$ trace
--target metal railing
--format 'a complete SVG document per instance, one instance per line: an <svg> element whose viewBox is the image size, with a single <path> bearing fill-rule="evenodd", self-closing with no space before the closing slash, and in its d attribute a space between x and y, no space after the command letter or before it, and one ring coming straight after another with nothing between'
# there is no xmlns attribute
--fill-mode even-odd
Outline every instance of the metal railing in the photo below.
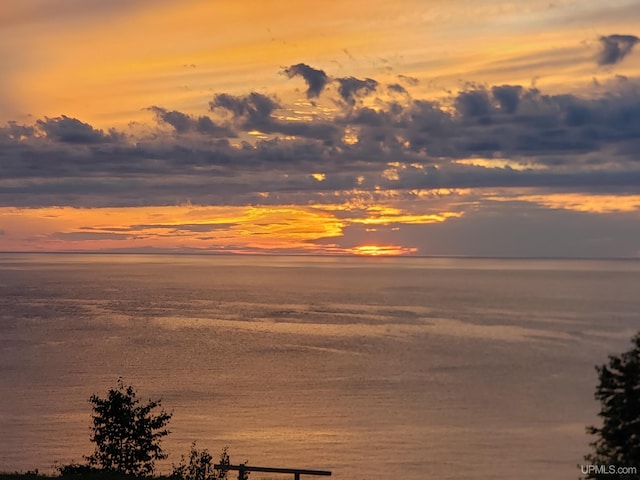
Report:
<svg viewBox="0 0 640 480"><path fill-rule="evenodd" d="M277 473L294 474L294 480L300 480L301 475L327 476L331 476L331 471L314 470L306 469L284 468L261 467L257 466L249 466L244 464L234 465L229 465L217 464L213 467L218 470L238 470L238 479L241 480L245 479L245 472L260 472Z"/></svg>

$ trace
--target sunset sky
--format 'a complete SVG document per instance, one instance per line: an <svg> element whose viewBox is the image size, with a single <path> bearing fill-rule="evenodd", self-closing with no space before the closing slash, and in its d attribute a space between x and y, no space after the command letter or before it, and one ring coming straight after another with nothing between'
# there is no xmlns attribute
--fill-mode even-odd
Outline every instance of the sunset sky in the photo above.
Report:
<svg viewBox="0 0 640 480"><path fill-rule="evenodd" d="M0 3L0 251L159 251L311 254L640 257L640 3L636 0L459 0L333 1L247 0L228 2L209 0L26 0Z"/></svg>

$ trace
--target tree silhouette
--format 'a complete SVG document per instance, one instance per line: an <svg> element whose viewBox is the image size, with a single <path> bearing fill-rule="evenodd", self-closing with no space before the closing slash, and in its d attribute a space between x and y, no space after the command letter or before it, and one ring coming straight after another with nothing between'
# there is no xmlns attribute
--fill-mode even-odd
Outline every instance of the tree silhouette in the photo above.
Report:
<svg viewBox="0 0 640 480"><path fill-rule="evenodd" d="M145 405L140 402L132 386L125 386L120 378L115 389L110 389L106 398L101 398L94 394L89 398L93 406L93 422L91 439L96 445L95 453L86 458L90 466L120 473L138 475L152 475L154 470L154 461L167 458L160 445L161 439L170 432L165 427L173 415L162 410L156 415L152 412L161 406L161 400L150 400Z"/></svg>
<svg viewBox="0 0 640 480"><path fill-rule="evenodd" d="M640 472L640 332L632 338L633 348L619 356L609 355L608 364L595 367L600 380L594 397L601 402L600 417L604 420L601 428L593 426L587 428L587 432L598 437L590 444L595 451L584 457L587 462L600 468L587 472L586 478L616 480L638 479Z"/></svg>
<svg viewBox="0 0 640 480"><path fill-rule="evenodd" d="M228 476L228 470L223 467L230 465L230 460L226 446L221 452L219 464L222 468L218 469L214 469L213 458L209 451L205 449L201 450L196 447L196 442L193 441L189 455L188 460L182 455L181 462L177 465L173 464L173 471L170 478L180 480L227 480Z"/></svg>

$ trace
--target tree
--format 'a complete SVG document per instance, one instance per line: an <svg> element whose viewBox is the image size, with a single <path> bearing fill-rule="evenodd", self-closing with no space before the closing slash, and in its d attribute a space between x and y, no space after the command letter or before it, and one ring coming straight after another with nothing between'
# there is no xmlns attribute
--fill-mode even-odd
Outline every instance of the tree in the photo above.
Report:
<svg viewBox="0 0 640 480"><path fill-rule="evenodd" d="M633 348L618 356L609 355L608 364L596 367L600 379L594 396L601 404L600 417L604 420L601 428L593 426L587 428L587 432L598 437L590 445L594 448L594 452L585 456L585 460L594 467L587 474L586 478L614 480L619 479L637 479L640 472L640 332L632 338Z"/></svg>
<svg viewBox="0 0 640 480"><path fill-rule="evenodd" d="M173 415L162 410L157 414L152 413L161 406L161 400L150 400L145 404L140 402L132 386L125 386L120 378L115 389L110 389L106 398L101 398L94 394L89 398L93 406L93 422L91 439L96 445L95 453L86 458L90 466L120 473L138 475L151 475L154 470L154 461L167 458L160 445L161 439L170 432L165 427Z"/></svg>

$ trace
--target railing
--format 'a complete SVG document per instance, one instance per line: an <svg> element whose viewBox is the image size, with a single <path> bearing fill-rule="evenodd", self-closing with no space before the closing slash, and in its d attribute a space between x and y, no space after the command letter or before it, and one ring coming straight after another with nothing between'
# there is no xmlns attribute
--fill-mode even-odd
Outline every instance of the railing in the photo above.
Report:
<svg viewBox="0 0 640 480"><path fill-rule="evenodd" d="M294 474L294 480L300 480L300 475L331 476L331 471L314 470L304 469L280 468L249 466L244 464L234 465L227 465L217 464L213 467L218 470L238 470L238 480L245 480L245 472L262 472L277 473Z"/></svg>

